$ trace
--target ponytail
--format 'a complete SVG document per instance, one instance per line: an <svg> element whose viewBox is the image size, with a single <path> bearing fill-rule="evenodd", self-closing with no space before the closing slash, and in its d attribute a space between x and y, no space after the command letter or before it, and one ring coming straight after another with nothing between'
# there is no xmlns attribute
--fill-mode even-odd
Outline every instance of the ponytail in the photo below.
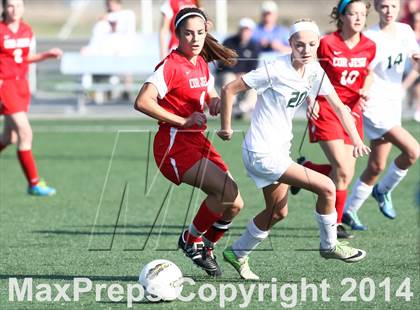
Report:
<svg viewBox="0 0 420 310"><path fill-rule="evenodd" d="M218 42L217 39L207 32L204 44L202 50L200 54L206 62L218 61L224 65L229 67L234 66L237 62L238 55L234 50L227 48ZM174 21L175 26L175 30L178 36L180 32L179 29L184 24L187 19L194 17L199 17L203 19L206 24L206 31L207 29L207 18L203 11L197 8L192 7L188 7L183 9L179 11Z"/></svg>
<svg viewBox="0 0 420 310"><path fill-rule="evenodd" d="M6 12L7 0L2 0L2 11L1 15L2 21L5 21L6 19Z"/></svg>
<svg viewBox="0 0 420 310"><path fill-rule="evenodd" d="M224 66L228 66L230 67L234 66L237 62L238 55L235 51L224 46L218 42L216 38L214 38L211 34L207 33L204 44L203 48L200 54L205 60L206 62L217 61L221 62Z"/></svg>

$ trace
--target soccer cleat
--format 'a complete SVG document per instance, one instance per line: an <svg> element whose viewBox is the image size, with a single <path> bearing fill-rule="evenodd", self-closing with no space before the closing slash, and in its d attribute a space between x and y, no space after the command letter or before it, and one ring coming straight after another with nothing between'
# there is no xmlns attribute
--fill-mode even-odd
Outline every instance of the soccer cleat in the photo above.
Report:
<svg viewBox="0 0 420 310"><path fill-rule="evenodd" d="M378 190L378 185L373 186L372 194L373 198L378 202L379 208L382 213L387 217L391 219L395 219L396 215L396 211L393 207L391 195L391 192L384 193L380 193Z"/></svg>
<svg viewBox="0 0 420 310"><path fill-rule="evenodd" d="M360 249L358 249L351 247L347 245L349 243L345 242L338 242L333 250L324 250L320 249L320 254L323 258L328 259L338 259L349 263L356 262L360 261L366 257L366 252Z"/></svg>
<svg viewBox="0 0 420 310"><path fill-rule="evenodd" d="M243 279L248 280L259 280L259 276L258 276L252 272L249 266L248 262L249 258L247 256L242 258L237 258L237 257L231 247L230 247L224 251L223 252L223 256L225 261L226 261L235 268L235 269Z"/></svg>
<svg viewBox="0 0 420 310"><path fill-rule="evenodd" d="M295 186L291 186L290 189L291 194L294 195L298 194L301 189L300 187ZM297 163L301 165L303 165L303 164L306 160L307 159L303 156L302 156L298 158L297 159Z"/></svg>
<svg viewBox="0 0 420 310"><path fill-rule="evenodd" d="M367 226L363 225L362 223L358 217L357 212L353 212L349 211L350 212L345 212L342 217L342 222L347 225L351 227L352 230L355 230L364 231L368 229Z"/></svg>
<svg viewBox="0 0 420 310"><path fill-rule="evenodd" d="M55 194L56 192L57 191L53 188L48 186L45 182L45 181L40 180L36 185L28 187L28 194L35 196L51 196Z"/></svg>
<svg viewBox="0 0 420 310"><path fill-rule="evenodd" d="M337 238L340 239L353 239L354 237L355 236L346 231L345 227L343 225L339 224L337 226Z"/></svg>
<svg viewBox="0 0 420 310"><path fill-rule="evenodd" d="M221 270L219 266L213 253L213 248L204 245L202 241L198 242L188 245L185 240L185 235L187 231L184 231L179 238L178 244L186 256L191 259L193 263L205 271L209 276L218 277L222 275Z"/></svg>

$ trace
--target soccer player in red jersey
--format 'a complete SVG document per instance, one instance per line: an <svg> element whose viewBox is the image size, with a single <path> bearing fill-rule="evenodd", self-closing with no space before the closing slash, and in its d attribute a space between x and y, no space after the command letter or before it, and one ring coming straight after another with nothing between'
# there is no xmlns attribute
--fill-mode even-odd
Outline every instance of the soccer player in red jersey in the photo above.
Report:
<svg viewBox="0 0 420 310"><path fill-rule="evenodd" d="M179 46L168 55L156 68L154 73L143 86L136 100L135 108L159 121L159 128L154 140L154 155L156 163L163 175L175 184L185 183L201 189L207 194L189 228L180 235L179 246L192 261L212 276L220 276L221 272L213 254L213 246L229 228L232 220L244 205L236 184L222 159L204 134L206 127L206 117L202 110L207 103L211 115L218 115L220 108L220 99L214 88L214 79L209 70L208 61L219 60L227 64L234 64L235 52L222 46L207 31L207 18L201 10L196 8L185 8L178 13L175 20L176 33L179 40Z"/></svg>
<svg viewBox="0 0 420 310"><path fill-rule="evenodd" d="M56 47L46 52L35 54L31 54L31 47L34 41L32 28L21 20L24 12L24 5L23 0L2 0L3 7L2 20L0 23L0 114L4 115L4 129L0 139L0 152L6 148L9 144L17 143L17 155L28 182L28 193L37 196L50 196L55 194L55 189L48 186L39 178L34 158L32 152L32 131L27 115L30 103L30 95L29 84L27 78L29 63L42 61L49 58L56 58L62 56L62 51Z"/></svg>
<svg viewBox="0 0 420 310"><path fill-rule="evenodd" d="M167 56L169 52L177 47L179 42L175 32L175 28L174 21L177 14L181 9L188 7L195 7L200 8L200 0L166 0L162 6L161 5L162 21L160 27L159 35L160 45L160 55L161 59ZM168 44L166 40L166 36L169 31L170 35L169 42Z"/></svg>
<svg viewBox="0 0 420 310"><path fill-rule="evenodd" d="M371 81L369 65L375 56L376 50L376 44L361 33L364 29L367 15L370 4L363 0L341 0L331 13L331 17L336 21L337 31L322 38L318 50L318 57L321 65L325 71L341 100L346 105L353 115L359 134L363 139L362 113L361 108L367 98L366 94ZM302 157L297 161L307 167L331 177L336 186L337 229L337 238L352 238L351 234L347 233L341 224L343 212L347 195L347 188L350 184L354 173L356 160L352 155L353 147L348 135L341 124L333 109L327 102L325 97L321 96L317 98L320 108L318 120L309 120L309 135L311 143L319 142L330 164L319 165L311 162ZM290 190L294 194L299 190L294 187Z"/></svg>

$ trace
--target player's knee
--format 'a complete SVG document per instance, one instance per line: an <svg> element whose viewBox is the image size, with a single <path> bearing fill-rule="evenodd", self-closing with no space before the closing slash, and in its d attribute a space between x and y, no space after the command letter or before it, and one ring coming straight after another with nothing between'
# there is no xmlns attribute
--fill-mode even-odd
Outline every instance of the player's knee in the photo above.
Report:
<svg viewBox="0 0 420 310"><path fill-rule="evenodd" d="M222 202L229 205L235 205L235 203L237 199L239 194L239 190L237 185L235 181L233 179L229 178L228 178L225 183L223 189L218 193L217 194ZM238 205L240 205L240 202L238 202ZM243 207L243 203L242 201L242 205Z"/></svg>
<svg viewBox="0 0 420 310"><path fill-rule="evenodd" d="M417 160L419 156L420 150L419 151L419 146L417 143L417 145L412 147L406 152L406 156L410 165L413 165Z"/></svg>
<svg viewBox="0 0 420 310"><path fill-rule="evenodd" d="M375 176L379 175L381 173L385 170L386 166L386 162L384 161L374 161L369 164L369 169L372 175L373 174Z"/></svg>
<svg viewBox="0 0 420 310"><path fill-rule="evenodd" d="M30 127L26 126L18 126L17 131L18 139L23 142L30 143L32 142L32 131Z"/></svg>
<svg viewBox="0 0 420 310"><path fill-rule="evenodd" d="M338 183L342 184L344 186L348 186L350 183L353 177L354 172L350 170L352 169L344 168L342 168L337 170L337 177Z"/></svg>
<svg viewBox="0 0 420 310"><path fill-rule="evenodd" d="M321 188L320 196L322 196L325 200L329 200L334 201L335 199L336 187L333 181L329 178L325 178L325 180L321 183L323 184Z"/></svg>
<svg viewBox="0 0 420 310"><path fill-rule="evenodd" d="M286 218L288 214L288 208L287 204L284 206L278 207L275 212L273 212L272 220L274 220L276 222L280 221Z"/></svg>

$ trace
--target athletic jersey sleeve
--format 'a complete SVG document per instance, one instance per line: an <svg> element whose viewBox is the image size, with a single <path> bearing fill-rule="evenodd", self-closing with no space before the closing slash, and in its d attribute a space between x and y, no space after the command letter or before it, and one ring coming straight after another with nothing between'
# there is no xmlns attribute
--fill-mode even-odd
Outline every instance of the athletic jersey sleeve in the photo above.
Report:
<svg viewBox="0 0 420 310"><path fill-rule="evenodd" d="M386 53L382 47L376 43L381 39L379 39L379 35L378 31L368 30L364 33L364 35L375 43L375 49L374 54L372 59L368 65L368 70L373 70L385 57L386 59Z"/></svg>
<svg viewBox="0 0 420 310"><path fill-rule="evenodd" d="M313 86L311 88L310 94L309 94L311 98L314 98L318 96L318 95L325 96L329 95L334 89L333 85L332 85L328 76L322 68L317 63L316 74L317 79L313 82Z"/></svg>
<svg viewBox="0 0 420 310"><path fill-rule="evenodd" d="M330 80L326 74L324 74L324 78L322 81L321 87L319 93L319 95L326 96L332 93L334 89L333 85L331 84ZM319 88L319 83L321 83L321 81L318 82L318 86Z"/></svg>
<svg viewBox="0 0 420 310"><path fill-rule="evenodd" d="M415 33L410 26L406 25L404 25L406 29L407 37L408 49L407 47L408 52L408 56L411 57L414 53L418 53L420 50L419 45L417 42Z"/></svg>
<svg viewBox="0 0 420 310"><path fill-rule="evenodd" d="M213 90L214 88L215 83L215 79L213 75L209 72L209 77L208 81L207 92L209 92Z"/></svg>
<svg viewBox="0 0 420 310"><path fill-rule="evenodd" d="M268 67L270 66L263 66L249 72L242 76L242 79L247 86L256 90L259 94L269 87L270 79L268 72Z"/></svg>
<svg viewBox="0 0 420 310"><path fill-rule="evenodd" d="M174 14L170 4L170 1L168 0L166 0L162 5L160 9L161 13L167 18L171 20Z"/></svg>
<svg viewBox="0 0 420 310"><path fill-rule="evenodd" d="M162 65L157 68L153 75L149 77L146 81L146 83L150 83L154 85L156 88L158 92L158 96L160 99L164 98L171 88L172 83L173 70L166 70L166 63L165 61Z"/></svg>

